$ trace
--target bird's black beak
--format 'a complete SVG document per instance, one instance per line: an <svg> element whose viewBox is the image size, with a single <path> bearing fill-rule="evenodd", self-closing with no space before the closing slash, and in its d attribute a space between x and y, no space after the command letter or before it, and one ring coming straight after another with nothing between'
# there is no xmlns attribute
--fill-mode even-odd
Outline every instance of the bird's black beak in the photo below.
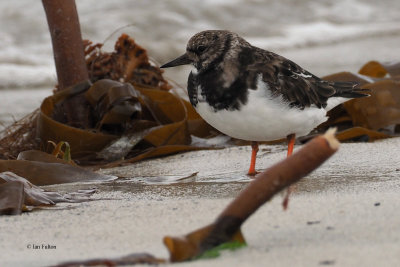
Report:
<svg viewBox="0 0 400 267"><path fill-rule="evenodd" d="M192 62L188 57L186 53L181 56L161 66L160 68L166 68L178 66L182 65L191 64Z"/></svg>

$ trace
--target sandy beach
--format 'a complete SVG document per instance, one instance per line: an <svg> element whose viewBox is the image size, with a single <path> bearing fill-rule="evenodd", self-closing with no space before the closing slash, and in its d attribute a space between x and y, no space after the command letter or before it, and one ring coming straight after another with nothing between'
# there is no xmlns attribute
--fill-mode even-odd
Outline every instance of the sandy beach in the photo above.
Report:
<svg viewBox="0 0 400 267"><path fill-rule="evenodd" d="M78 204L62 204L48 210L42 210L11 217L2 217L0 225L0 248L2 252L2 266L46 266L70 260L82 260L91 258L123 256L135 252L147 252L159 257L168 258L168 253L161 240L166 235L179 236L211 223L223 209L251 180L245 176L250 147L234 147L220 150L191 152L142 162L126 167L102 170L102 172L123 177L112 183L100 184L68 184L44 187L48 189L67 192L85 188L97 188L98 192L92 197L99 200ZM300 182L290 202L289 211L282 211L282 196L277 196L259 210L241 227L249 246L233 252L224 252L219 258L177 264L181 266L301 266L395 266L400 265L400 222L398 197L400 192L399 169L400 155L398 151L400 137L372 143L342 144L338 152L325 164ZM267 167L285 157L284 146L262 146L257 166ZM56 246L54 249L32 249L33 245Z"/></svg>

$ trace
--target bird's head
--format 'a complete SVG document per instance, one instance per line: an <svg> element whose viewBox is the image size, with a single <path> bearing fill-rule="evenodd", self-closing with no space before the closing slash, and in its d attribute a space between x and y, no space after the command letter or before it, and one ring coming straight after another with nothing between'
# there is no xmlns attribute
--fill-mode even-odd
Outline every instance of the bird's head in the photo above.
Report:
<svg viewBox="0 0 400 267"><path fill-rule="evenodd" d="M175 66L191 64L196 68L198 72L204 71L217 64L218 64L228 57L233 57L237 55L241 45L250 45L235 33L224 30L207 30L196 34L190 39L187 45L186 53L179 57L161 66L161 68L175 67Z"/></svg>

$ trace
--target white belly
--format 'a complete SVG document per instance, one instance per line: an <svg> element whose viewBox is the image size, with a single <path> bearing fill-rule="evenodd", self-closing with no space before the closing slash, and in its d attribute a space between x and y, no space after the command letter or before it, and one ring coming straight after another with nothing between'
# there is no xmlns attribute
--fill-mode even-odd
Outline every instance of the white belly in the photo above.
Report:
<svg viewBox="0 0 400 267"><path fill-rule="evenodd" d="M229 111L225 110L214 111L206 102L200 102L196 104L196 109L203 119L211 125L225 134L235 138L252 141L269 141L284 138L288 135L294 133L298 137L306 135L321 123L327 120L325 109L319 109L315 107L310 107L303 110L295 108L291 108L278 97L273 98L268 94L269 90L250 90L247 104L241 106L240 110Z"/></svg>

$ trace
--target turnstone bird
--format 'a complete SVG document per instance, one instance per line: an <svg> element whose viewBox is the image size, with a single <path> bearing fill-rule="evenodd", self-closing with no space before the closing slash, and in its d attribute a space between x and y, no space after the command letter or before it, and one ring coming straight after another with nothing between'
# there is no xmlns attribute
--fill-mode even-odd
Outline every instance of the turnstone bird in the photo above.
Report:
<svg viewBox="0 0 400 267"><path fill-rule="evenodd" d="M196 34L188 42L185 54L160 67L165 68L188 64L192 64L194 68L189 75L187 88L190 102L205 121L226 135L239 139L252 141L252 155L248 175L256 175L255 164L259 141L270 141L287 137L288 143L288 157L292 153L296 135L298 137L306 135L320 124L327 120L327 111L340 104L352 98L368 96L365 91L357 86L358 82L338 82L326 81L321 79L289 60L272 52L255 47L235 33L223 30L208 30Z"/></svg>

